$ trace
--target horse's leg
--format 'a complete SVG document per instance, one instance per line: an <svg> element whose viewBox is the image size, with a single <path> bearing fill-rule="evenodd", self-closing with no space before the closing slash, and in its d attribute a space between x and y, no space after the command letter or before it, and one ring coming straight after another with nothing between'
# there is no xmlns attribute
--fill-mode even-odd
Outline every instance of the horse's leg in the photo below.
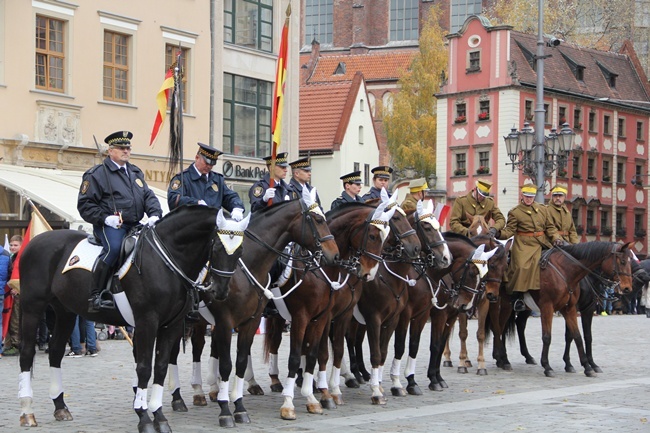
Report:
<svg viewBox="0 0 650 433"><path fill-rule="evenodd" d="M260 385L256 381L254 375L254 371L252 362L252 358L250 355L248 358L247 366L244 378L249 385L247 391L252 395L264 395L264 392Z"/></svg>
<svg viewBox="0 0 650 433"><path fill-rule="evenodd" d="M429 389L435 391L442 391L442 387L438 381L438 372L439 368L438 359L441 359L442 353L449 334L445 329L446 321L448 316L446 310L440 310L436 308L432 308L430 315L431 320L430 343L430 357L427 372L427 376L430 380Z"/></svg>
<svg viewBox="0 0 650 433"><path fill-rule="evenodd" d="M171 347L170 357L168 366L169 384L169 389L171 390L172 400L171 405L173 411L183 412L187 412L188 410L182 397L180 391L180 382L178 366L178 357L180 350L180 345L182 338Z"/></svg>
<svg viewBox="0 0 650 433"><path fill-rule="evenodd" d="M233 325L229 323L219 323L218 321L212 333L211 350L211 356L208 371L209 369L208 381L210 388L209 396L212 401L216 401L220 405L219 424L222 427L234 427L235 423L232 413L229 407L229 378L232 371L231 349Z"/></svg>
<svg viewBox="0 0 650 433"><path fill-rule="evenodd" d="M525 311L517 313L516 319L517 333L519 342L520 350L521 355L525 357L526 363L532 365L536 365L536 362L529 352L527 346L525 335L525 330L528 319L531 313L530 310L525 310ZM551 312L551 316L554 314ZM550 308L552 309L552 305Z"/></svg>
<svg viewBox="0 0 650 433"><path fill-rule="evenodd" d="M469 361L467 353L467 346L466 344L468 336L468 318L467 313L463 312L458 315L459 332L460 346L461 346L459 354L459 365L457 371L459 373L464 374L468 373L467 367L471 367L471 361Z"/></svg>
<svg viewBox="0 0 650 433"><path fill-rule="evenodd" d="M307 409L309 413L323 414L322 400L329 401L330 408L336 407L327 389L326 380L326 376L319 374L318 378L317 389L325 388L320 402L314 397L313 393L314 371L319 348L319 343L322 336L325 336L324 329L328 320L322 318L316 322L309 322L305 333L302 352L306 355L305 360L305 364L303 372L304 376L303 384L301 388L301 394L307 398ZM326 341L328 339L323 337Z"/></svg>
<svg viewBox="0 0 650 433"><path fill-rule="evenodd" d="M385 405L387 402L380 385L381 380L379 367L381 363L380 344L380 334L382 324L378 316L374 315L370 317L366 317L366 323L365 327L368 335L368 342L370 353L371 367L370 386L372 391L371 402L374 405ZM354 348L360 353L361 345L359 341L359 333L357 333L357 341ZM361 354L357 353L357 363ZM359 331L364 327L360 326Z"/></svg>
<svg viewBox="0 0 650 433"><path fill-rule="evenodd" d="M243 404L243 390L245 382L245 377L251 353L251 348L257 330L259 326L259 320L251 320L244 325L239 327L237 342L236 367L235 382L229 398L234 402L235 407L234 416L235 423L246 424L251 422L248 414Z"/></svg>
<svg viewBox="0 0 650 433"><path fill-rule="evenodd" d="M345 351L345 323L348 322L348 318L340 318L330 324L330 332L329 334L332 346L332 369L328 383L329 389L335 404L339 406L344 404L340 387L340 380L342 373L342 363ZM319 352L319 370L326 370L326 366L328 358L328 349L325 337L323 335ZM349 377L346 381L346 386L353 388L360 388L357 380Z"/></svg>
<svg viewBox="0 0 650 433"><path fill-rule="evenodd" d="M575 373L576 371L572 365L570 359L570 349L573 338L570 332L568 325L565 320L565 351L564 349L563 359L565 363L565 372L570 373Z"/></svg>
<svg viewBox="0 0 650 433"><path fill-rule="evenodd" d="M316 379L316 385L318 390L321 394L320 403L322 408L327 409L336 409L337 406L333 396L330 392L327 376L327 363L329 359L329 351L328 346L331 327L331 321L328 319L320 319L324 322L322 328L320 335L318 335L318 342L316 346L316 359L318 362L319 370ZM338 388L340 381L340 367L338 370L338 381L336 385ZM334 371L336 367L332 366L332 370Z"/></svg>
<svg viewBox="0 0 650 433"><path fill-rule="evenodd" d="M451 307L447 307L448 318L444 325L443 339L448 340L452 330L451 325L457 320L458 310L452 309ZM440 364L441 366L442 353L439 353L436 362L437 382L443 389L448 387L446 381L442 378L441 373Z"/></svg>
<svg viewBox="0 0 650 433"><path fill-rule="evenodd" d="M205 345L205 336L207 323L201 320L194 325L191 338L192 346L192 358L193 356L192 370L191 385L193 389L193 406L207 406L207 402L204 391L202 387L201 358Z"/></svg>
<svg viewBox="0 0 650 433"><path fill-rule="evenodd" d="M450 340L452 333L450 333L450 336L445 343L442 356L443 356L444 360L442 365L445 367L453 367L453 362L451 361L451 357Z"/></svg>
<svg viewBox="0 0 650 433"><path fill-rule="evenodd" d="M541 314L542 334L543 350L542 348L541 364L544 369L544 372L547 377L554 377L555 374L548 361L548 355L552 337L552 325L554 313L554 308L551 302L543 302L535 300L540 309Z"/></svg>
<svg viewBox="0 0 650 433"><path fill-rule="evenodd" d="M183 330L183 325L182 321L171 326L159 328L156 340L156 348L153 372L154 378L151 392L151 396L148 407L154 416L153 424L156 432L163 433L171 433L172 431L162 409L162 403L164 388L164 383L168 368L170 354L174 346L178 347L178 342L182 338Z"/></svg>
<svg viewBox="0 0 650 433"><path fill-rule="evenodd" d="M285 319L280 316L271 316L266 319L266 333L271 336L271 343L269 349L269 374L271 381L271 385L270 387L272 392L279 393L283 391L283 387L282 383L279 379L279 375L278 354L282 339L282 335Z"/></svg>
<svg viewBox="0 0 650 433"><path fill-rule="evenodd" d="M593 309L587 309L581 313L581 320L584 337L585 348L588 361L596 373L602 373L602 369L595 363L593 359L592 348L593 337L592 333Z"/></svg>
<svg viewBox="0 0 650 433"><path fill-rule="evenodd" d="M422 392L415 380L416 359L418 354L421 335L429 317L428 312L424 312L411 320L409 330L409 356L405 368L404 374L408 382L406 390L411 395L422 395Z"/></svg>
<svg viewBox="0 0 650 433"><path fill-rule="evenodd" d="M288 363L288 375L285 381L282 393L284 399L280 411L281 418L287 420L296 420L295 407L293 403L297 369L300 367L302 351L302 345L307 322L302 315L296 315L292 317L292 325L290 331L290 349ZM313 386L313 379L312 382L311 386Z"/></svg>
<svg viewBox="0 0 650 433"><path fill-rule="evenodd" d="M579 330L577 319L577 312L575 304L571 304L563 309L561 311L565 319L566 324L572 337L578 352L581 365L583 366L585 375L589 377L596 377L596 374L589 362L585 353L582 337Z"/></svg>
<svg viewBox="0 0 650 433"><path fill-rule="evenodd" d="M406 336L409 327L410 309L405 309L400 315L394 334L394 357L391 366L390 376L392 384L391 387L391 391L392 395L400 395L400 391L405 392L400 380L401 372L401 360L405 351Z"/></svg>
<svg viewBox="0 0 650 433"><path fill-rule="evenodd" d="M133 338L134 346L134 354L136 365L137 382L135 388L135 397L133 403L133 408L139 418L139 422L138 427L139 433L153 433L155 430L154 424L148 413L148 405L147 401L148 385L152 372L152 361L155 341L159 324L158 319L150 317L143 317L136 321L136 331ZM162 386L160 390L156 389L156 395L159 391L162 393ZM168 362L169 352L165 361ZM154 399L153 403L157 403Z"/></svg>
<svg viewBox="0 0 650 433"><path fill-rule="evenodd" d="M477 360L478 364L477 375L487 375L487 370L485 366L484 349L486 333L486 323L489 307L489 302L484 296L481 301L479 301L477 308L477 315L478 327L477 331L478 351L478 356Z"/></svg>

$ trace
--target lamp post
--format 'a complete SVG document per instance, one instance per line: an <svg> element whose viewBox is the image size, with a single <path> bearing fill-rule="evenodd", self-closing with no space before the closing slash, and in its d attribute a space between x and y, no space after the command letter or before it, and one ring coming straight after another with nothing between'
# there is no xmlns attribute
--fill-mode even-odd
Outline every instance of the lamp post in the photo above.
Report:
<svg viewBox="0 0 650 433"><path fill-rule="evenodd" d="M545 56L544 51L543 16L543 0L538 0L538 34L536 60L536 71L537 75L536 90L535 122L537 126L536 130L530 127L529 123L525 121L523 130L518 131L514 127L508 136L504 137L511 162L513 173L516 167L532 178L538 188L535 200L539 203L544 203L544 187L545 177L551 174L556 168L566 166L569 155L573 145L574 133L565 122L559 134L554 128L547 138L544 134L544 60Z"/></svg>

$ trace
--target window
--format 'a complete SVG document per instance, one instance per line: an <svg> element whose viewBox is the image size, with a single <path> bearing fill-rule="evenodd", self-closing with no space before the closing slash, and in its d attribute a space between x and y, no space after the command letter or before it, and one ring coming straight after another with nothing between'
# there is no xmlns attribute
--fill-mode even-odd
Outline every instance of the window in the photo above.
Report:
<svg viewBox="0 0 650 433"><path fill-rule="evenodd" d="M466 104L464 103L460 103L456 104L456 117L466 117Z"/></svg>
<svg viewBox="0 0 650 433"><path fill-rule="evenodd" d="M610 182L611 180L611 161L608 159L604 158L602 164L602 180L605 182Z"/></svg>
<svg viewBox="0 0 650 433"><path fill-rule="evenodd" d="M581 179L581 171L582 157L580 154L576 154L574 153L572 164L572 170L573 172L572 177L576 179Z"/></svg>
<svg viewBox="0 0 650 433"><path fill-rule="evenodd" d="M618 137L626 137L625 128L625 119L620 117L618 119L618 132L617 130Z"/></svg>
<svg viewBox="0 0 650 433"><path fill-rule="evenodd" d="M190 76L188 67L189 61L190 49L181 47L181 70L183 74L181 81L181 92L183 108L184 113L188 111L188 93L187 89L189 89L188 82L189 76ZM179 48L178 45L166 44L165 49L165 73L176 61ZM171 96L168 101L168 107L171 107Z"/></svg>
<svg viewBox="0 0 650 433"><path fill-rule="evenodd" d="M273 83L225 73L224 80L223 150L232 154L253 157L263 157L270 154L271 144L271 106L273 91Z"/></svg>
<svg viewBox="0 0 650 433"><path fill-rule="evenodd" d="M359 101L359 109L362 113L364 110L364 105L365 107L364 101L365 100L361 99Z"/></svg>
<svg viewBox="0 0 650 433"><path fill-rule="evenodd" d="M480 61L480 51L476 50L468 52L468 61L467 72L473 72L480 71L481 64Z"/></svg>
<svg viewBox="0 0 650 433"><path fill-rule="evenodd" d="M617 177L616 179L617 183L625 183L625 162L623 161L618 161L617 164Z"/></svg>
<svg viewBox="0 0 650 433"><path fill-rule="evenodd" d="M309 45L314 40L318 41L321 45L333 43L333 0L306 0L305 5L305 21L304 44Z"/></svg>
<svg viewBox="0 0 650 433"><path fill-rule="evenodd" d="M368 164L364 164L364 185L366 186L370 186L370 177L371 179L370 172L370 165Z"/></svg>
<svg viewBox="0 0 650 433"><path fill-rule="evenodd" d="M391 0L390 19L390 41L417 41L419 37L419 15L418 0Z"/></svg>
<svg viewBox="0 0 650 433"><path fill-rule="evenodd" d="M591 227L592 229L594 226L594 210L590 209L587 210L586 219L587 230L589 233ZM590 234L594 234L596 233L592 233Z"/></svg>
<svg viewBox="0 0 650 433"><path fill-rule="evenodd" d="M103 100L125 103L129 101L128 93L129 83L129 36L122 34L109 31L104 31L104 51L103 74Z"/></svg>
<svg viewBox="0 0 650 433"><path fill-rule="evenodd" d="M486 120L490 118L490 102L491 101L488 100L484 101L480 101L479 104L479 120Z"/></svg>
<svg viewBox="0 0 650 433"><path fill-rule="evenodd" d="M636 139L640 141L642 141L644 140L643 131L643 122L639 121L637 121L636 126Z"/></svg>
<svg viewBox="0 0 650 433"><path fill-rule="evenodd" d="M616 220L617 234L620 233L621 229L625 230L625 213L622 211L617 211L616 214Z"/></svg>
<svg viewBox="0 0 650 433"><path fill-rule="evenodd" d="M533 101L529 100L525 100L525 119L530 122L534 120Z"/></svg>
<svg viewBox="0 0 650 433"><path fill-rule="evenodd" d="M576 228L581 225L580 211L580 207L576 205L575 204L572 208L571 213L574 224Z"/></svg>
<svg viewBox="0 0 650 433"><path fill-rule="evenodd" d="M645 237L646 233L645 228L644 230L645 225L644 223L645 219L645 215L642 213L635 213L634 216L634 236L637 237Z"/></svg>
<svg viewBox="0 0 650 433"><path fill-rule="evenodd" d="M581 110L580 108L576 108L575 110L574 108L574 116L573 120L574 124L574 128L580 129L582 128L581 117Z"/></svg>
<svg viewBox="0 0 650 433"><path fill-rule="evenodd" d="M273 52L273 0L224 0L224 41L230 43L255 49L267 52Z"/></svg>
<svg viewBox="0 0 650 433"><path fill-rule="evenodd" d="M456 153L456 167L454 171L454 175L458 176L462 176L467 174L466 159L466 153Z"/></svg>
<svg viewBox="0 0 650 433"><path fill-rule="evenodd" d="M359 144L362 145L364 144L364 128L361 124L358 129L358 136Z"/></svg>
<svg viewBox="0 0 650 433"><path fill-rule="evenodd" d="M589 113L589 122L588 126L589 128L589 132L596 132L596 113L592 111L592 112Z"/></svg>
<svg viewBox="0 0 650 433"><path fill-rule="evenodd" d="M589 180L596 180L595 171L595 159L590 157L591 158L588 158L587 172L587 176Z"/></svg>
<svg viewBox="0 0 650 433"><path fill-rule="evenodd" d="M566 117L567 108L562 106L561 105L558 109L558 122L560 126L567 122Z"/></svg>
<svg viewBox="0 0 650 433"><path fill-rule="evenodd" d="M360 163L358 162L354 162L354 167L353 171L360 171ZM367 175L366 178L368 177Z"/></svg>
<svg viewBox="0 0 650 433"><path fill-rule="evenodd" d="M544 106L544 122L545 124L549 124L550 122L550 115L551 115L550 111L550 107L548 103L545 103Z"/></svg>
<svg viewBox="0 0 650 433"><path fill-rule="evenodd" d="M610 224L610 216L609 211L605 210L601 210L600 215L600 224L601 232L602 234L607 236L608 235L606 230L611 229ZM611 231L610 232L609 234L611 234Z"/></svg>
<svg viewBox="0 0 650 433"><path fill-rule="evenodd" d="M471 15L480 15L482 12L482 4L481 0L451 0L451 16L450 29L452 33L458 32L458 31L462 26L467 18Z"/></svg>
<svg viewBox="0 0 650 433"><path fill-rule="evenodd" d="M611 135L610 128L610 121L611 119L609 115L604 115L603 120L603 134L607 135Z"/></svg>
<svg viewBox="0 0 650 433"><path fill-rule="evenodd" d="M476 171L477 174L490 174L490 150L482 150L477 152L478 158L478 163Z"/></svg>
<svg viewBox="0 0 650 433"><path fill-rule="evenodd" d="M36 15L35 43L35 86L39 89L57 92L64 92L64 72L65 54L64 31L64 21L40 15Z"/></svg>

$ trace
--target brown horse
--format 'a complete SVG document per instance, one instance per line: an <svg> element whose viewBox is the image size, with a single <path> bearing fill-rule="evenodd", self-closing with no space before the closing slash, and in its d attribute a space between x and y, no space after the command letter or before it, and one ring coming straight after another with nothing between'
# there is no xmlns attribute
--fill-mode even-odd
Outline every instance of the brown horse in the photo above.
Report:
<svg viewBox="0 0 650 433"><path fill-rule="evenodd" d="M595 241L585 243L550 249L543 253L541 261L540 289L527 292L524 298L529 308L539 309L541 313L543 347L541 361L546 376L553 378L555 374L548 361L548 353L551 341L551 331L554 312L558 311L564 316L568 338L575 343L586 376L593 377L595 373L587 358L577 321L577 306L580 295L580 280L600 267L602 279L617 283L617 291L628 294L632 289L632 281L630 251L630 243L623 244ZM510 365L503 341L497 343L498 338L503 338L502 331L513 313L509 297L502 292L500 299L500 311L499 329L494 329L495 349L493 355L497 360L497 365L505 369ZM525 346L524 327L517 327L520 338L520 346L528 364L535 363ZM525 312L521 316L524 322L530 312Z"/></svg>

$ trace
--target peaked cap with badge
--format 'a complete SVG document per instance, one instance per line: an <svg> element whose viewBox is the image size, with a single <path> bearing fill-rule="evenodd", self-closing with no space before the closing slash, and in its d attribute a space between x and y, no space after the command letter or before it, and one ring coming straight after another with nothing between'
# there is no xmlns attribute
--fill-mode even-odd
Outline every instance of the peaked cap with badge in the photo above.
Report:
<svg viewBox="0 0 650 433"><path fill-rule="evenodd" d="M133 138L133 134L129 131L118 131L109 135L104 139L105 143L109 145L109 147L131 148L131 139Z"/></svg>
<svg viewBox="0 0 650 433"><path fill-rule="evenodd" d="M283 167L287 167L289 166L288 161L288 154L287 152L283 152L281 153L277 153L276 156L275 165L278 166ZM272 156L270 155L263 158L267 166L270 166L272 162Z"/></svg>
<svg viewBox="0 0 650 433"><path fill-rule="evenodd" d="M308 157L303 157L305 158L301 158L289 163L292 169L300 169L308 171L312 170L310 158Z"/></svg>
<svg viewBox="0 0 650 433"><path fill-rule="evenodd" d="M203 157L206 162L210 165L215 165L219 156L223 154L223 152L215 148L205 144L199 142L198 144L199 148L197 154Z"/></svg>
<svg viewBox="0 0 650 433"><path fill-rule="evenodd" d="M372 169L370 173L373 173L373 178L390 179L390 177L394 170L391 167L387 166L379 166Z"/></svg>

